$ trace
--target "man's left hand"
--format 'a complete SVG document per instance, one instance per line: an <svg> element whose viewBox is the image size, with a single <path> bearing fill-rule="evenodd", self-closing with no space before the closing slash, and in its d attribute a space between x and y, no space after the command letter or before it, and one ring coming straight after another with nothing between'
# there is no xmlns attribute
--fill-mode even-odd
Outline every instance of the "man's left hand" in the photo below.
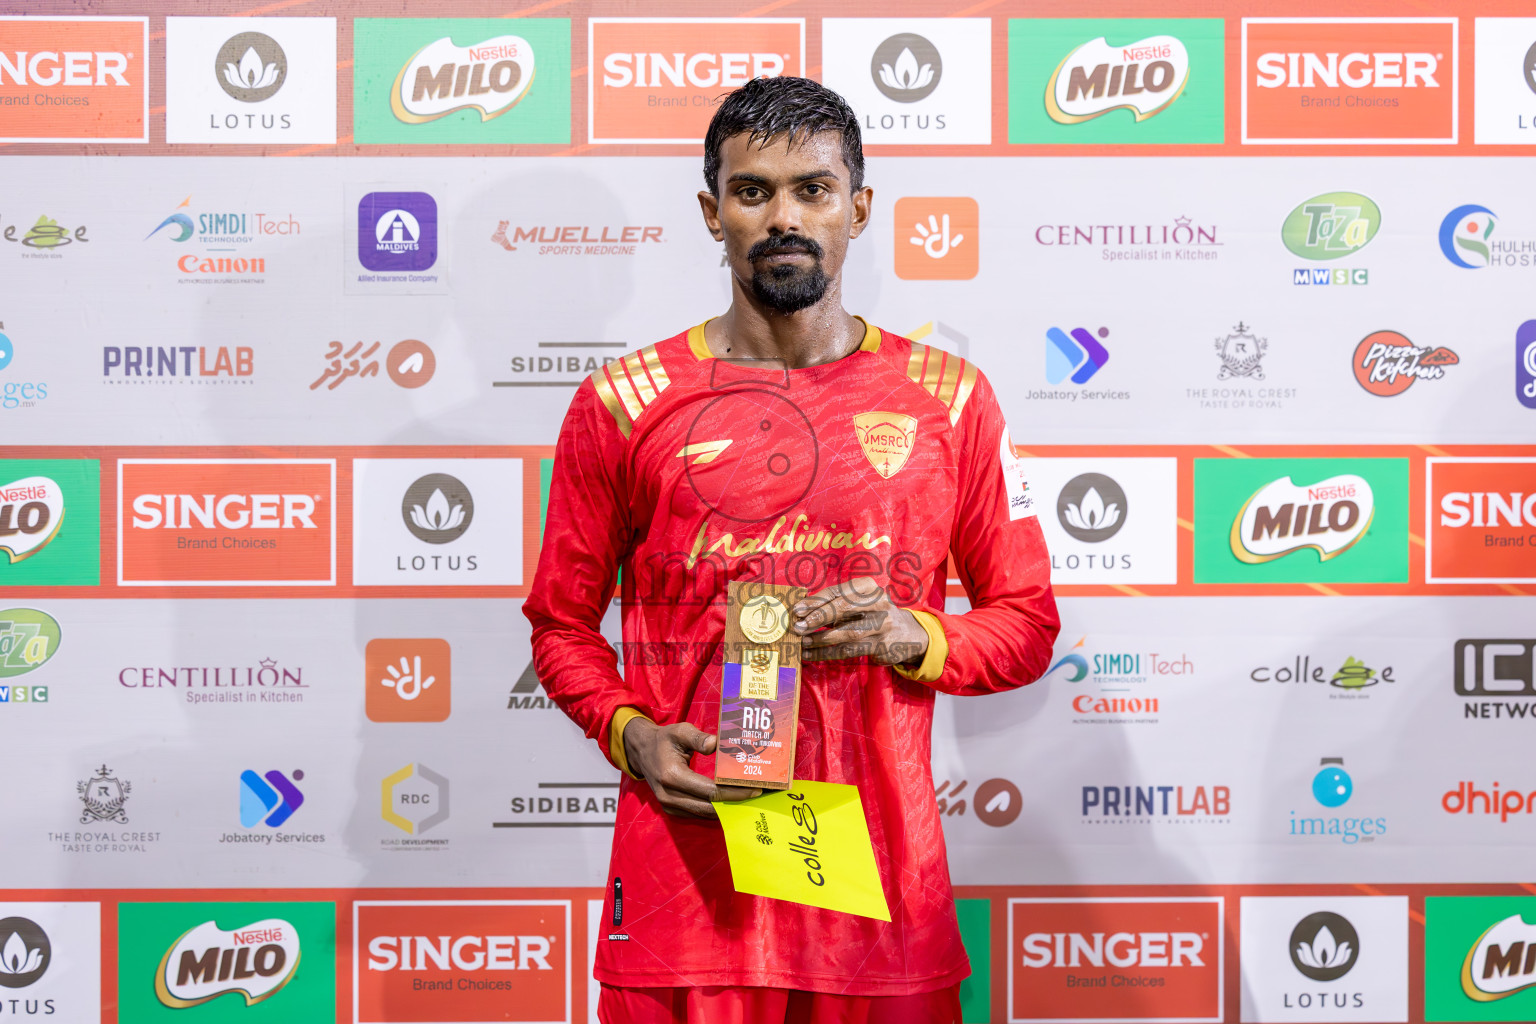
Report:
<svg viewBox="0 0 1536 1024"><path fill-rule="evenodd" d="M909 611L896 605L872 577L858 577L809 595L791 609L791 630L803 638L802 660L815 661L865 657L878 664L889 665L921 661L928 647L928 634Z"/></svg>

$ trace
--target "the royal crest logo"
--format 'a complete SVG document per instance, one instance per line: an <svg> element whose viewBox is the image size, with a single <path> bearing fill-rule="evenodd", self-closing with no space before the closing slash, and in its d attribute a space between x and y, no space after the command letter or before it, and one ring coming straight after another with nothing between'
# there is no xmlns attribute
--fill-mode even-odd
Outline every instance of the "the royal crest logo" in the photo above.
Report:
<svg viewBox="0 0 1536 1024"><path fill-rule="evenodd" d="M894 412L874 411L854 415L854 430L865 456L882 478L889 479L904 467L915 444L918 421L912 416Z"/></svg>
<svg viewBox="0 0 1536 1024"><path fill-rule="evenodd" d="M1342 474L1305 486L1296 485L1289 475L1264 485L1248 499L1231 525L1230 545L1233 556L1248 564L1268 562L1303 549L1315 549L1323 562L1342 554L1363 538L1373 519L1374 503L1371 486L1363 477L1353 474Z"/></svg>
<svg viewBox="0 0 1536 1024"><path fill-rule="evenodd" d="M1044 104L1051 119L1062 124L1075 124L1094 119L1114 110L1128 109L1138 123L1164 110L1181 96L1189 77L1190 57L1184 43L1172 35L1156 35L1122 46L1111 46L1103 36L1078 46L1067 55L1048 80Z"/></svg>
<svg viewBox="0 0 1536 1024"><path fill-rule="evenodd" d="M77 791L84 808L79 823L108 822L127 825L128 821L124 806L131 792L131 783L119 779L111 774L111 769L104 765L97 769L93 778L77 782Z"/></svg>
<svg viewBox="0 0 1536 1024"><path fill-rule="evenodd" d="M200 1005L232 991L243 996L247 1007L271 997L291 981L300 962L300 944L298 931L289 921L273 918L258 921L246 927L227 931L219 928L213 920L205 921L180 936L161 959L155 979L155 993L163 1005L176 1009Z"/></svg>
<svg viewBox="0 0 1536 1024"><path fill-rule="evenodd" d="M1268 346L1267 339L1254 336L1247 326L1240 321L1232 332L1215 340L1215 349L1222 364L1218 372L1218 380L1227 380L1235 377L1248 378L1261 381L1265 379L1262 362Z"/></svg>
<svg viewBox="0 0 1536 1024"><path fill-rule="evenodd" d="M518 35L501 35L470 46L456 46L450 37L441 37L414 53L396 76L390 95L391 109L398 120L415 125L439 119L460 110L477 110L483 123L507 112L527 95L535 74L534 52L530 42Z"/></svg>

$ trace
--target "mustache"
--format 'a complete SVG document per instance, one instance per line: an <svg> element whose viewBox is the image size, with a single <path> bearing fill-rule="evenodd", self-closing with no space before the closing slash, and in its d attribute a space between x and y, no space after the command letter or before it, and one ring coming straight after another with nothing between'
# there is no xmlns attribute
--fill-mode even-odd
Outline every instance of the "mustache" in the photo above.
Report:
<svg viewBox="0 0 1536 1024"><path fill-rule="evenodd" d="M804 252L819 260L823 255L823 247L813 239L795 234L786 234L765 239L754 244L747 252L747 261L752 262L769 255L797 251Z"/></svg>

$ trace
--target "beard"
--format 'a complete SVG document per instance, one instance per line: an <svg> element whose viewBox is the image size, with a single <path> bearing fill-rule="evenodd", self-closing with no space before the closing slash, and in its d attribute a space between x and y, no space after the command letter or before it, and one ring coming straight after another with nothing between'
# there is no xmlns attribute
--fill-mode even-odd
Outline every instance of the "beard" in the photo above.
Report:
<svg viewBox="0 0 1536 1024"><path fill-rule="evenodd" d="M830 282L821 264L823 249L815 240L800 235L781 235L758 242L749 249L747 258L754 268L751 284L755 297L776 312L790 314L814 305L822 299ZM808 267L780 264L763 269L757 269L757 261L768 255L794 251L806 252L815 261Z"/></svg>

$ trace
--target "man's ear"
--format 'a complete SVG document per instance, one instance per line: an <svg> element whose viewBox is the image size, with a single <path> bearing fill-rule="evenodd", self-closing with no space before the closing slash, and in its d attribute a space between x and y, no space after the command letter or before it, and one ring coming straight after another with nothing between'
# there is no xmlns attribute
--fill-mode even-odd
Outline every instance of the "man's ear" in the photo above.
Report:
<svg viewBox="0 0 1536 1024"><path fill-rule="evenodd" d="M719 215L719 198L705 189L697 194L705 224L714 240L718 242L723 241L723 231Z"/></svg>
<svg viewBox="0 0 1536 1024"><path fill-rule="evenodd" d="M849 237L854 240L868 227L872 212L873 188L866 186L853 192L853 214Z"/></svg>

